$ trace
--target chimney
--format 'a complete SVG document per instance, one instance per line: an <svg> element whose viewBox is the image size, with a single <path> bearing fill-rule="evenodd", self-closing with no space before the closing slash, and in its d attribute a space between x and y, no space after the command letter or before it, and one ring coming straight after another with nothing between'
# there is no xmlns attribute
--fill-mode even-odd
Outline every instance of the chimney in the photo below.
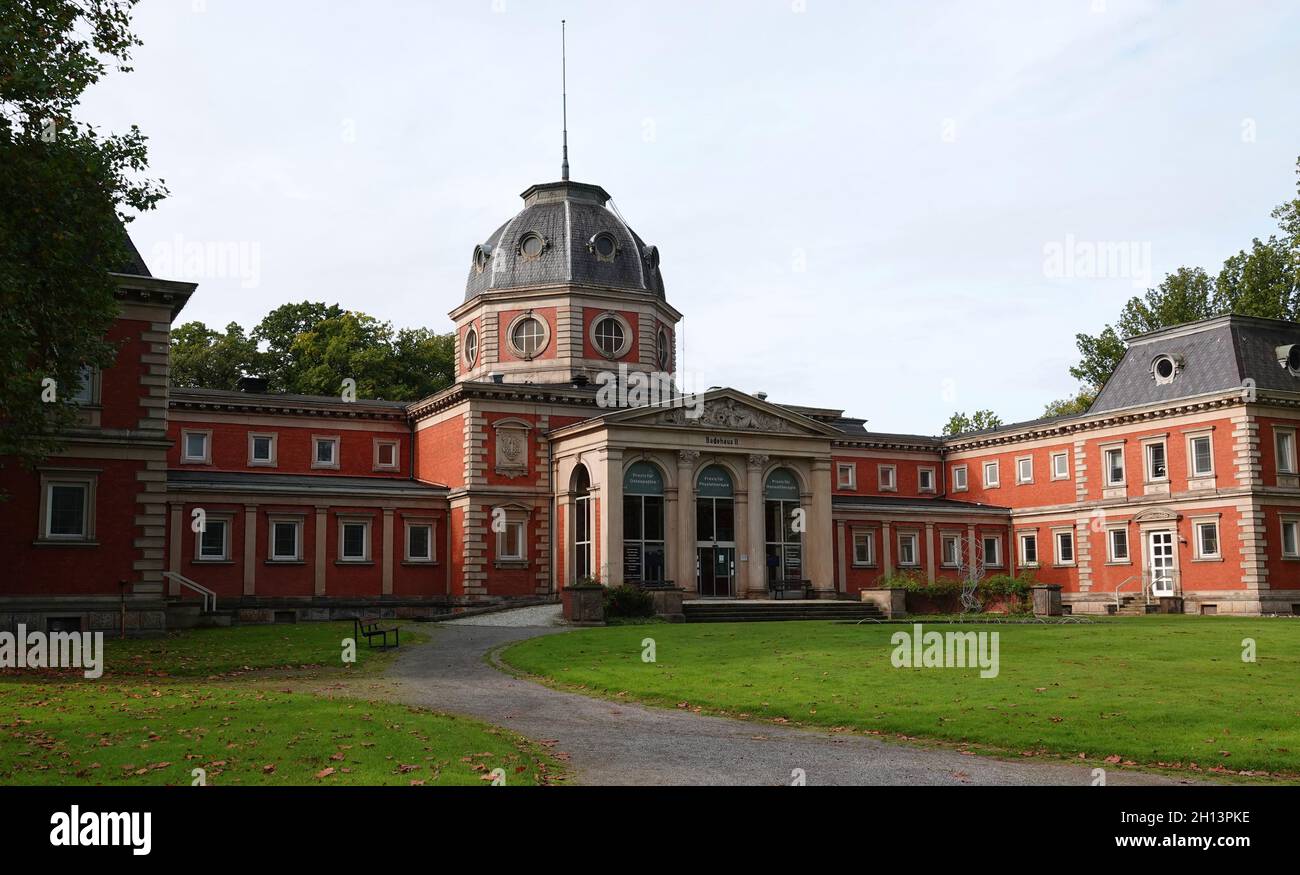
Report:
<svg viewBox="0 0 1300 875"><path fill-rule="evenodd" d="M267 382L266 378L254 376L241 376L238 381L237 385L239 391L247 393L265 393L267 389Z"/></svg>
<svg viewBox="0 0 1300 875"><path fill-rule="evenodd" d="M768 396L767 392L754 392L754 397L761 401L766 401Z"/></svg>

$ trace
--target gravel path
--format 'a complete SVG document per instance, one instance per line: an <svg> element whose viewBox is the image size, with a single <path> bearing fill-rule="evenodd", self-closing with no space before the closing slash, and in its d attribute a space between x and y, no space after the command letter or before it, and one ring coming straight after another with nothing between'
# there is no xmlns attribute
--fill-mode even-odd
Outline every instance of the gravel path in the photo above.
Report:
<svg viewBox="0 0 1300 875"><path fill-rule="evenodd" d="M508 674L491 666L484 656L504 644L546 634L564 633L565 628L552 625L554 609L548 606L445 622L433 628L430 642L405 648L389 672L399 698L407 703L478 717L538 740L555 741L554 751L567 753L577 783L599 785L782 785L792 783L795 770L803 770L807 785L1091 784L1093 767L1060 763L1009 761L881 741L873 738L805 730L694 714L559 692ZM1109 785L1191 783L1161 776L1111 769L1106 777Z"/></svg>
<svg viewBox="0 0 1300 875"><path fill-rule="evenodd" d="M443 621L443 625L502 627L544 627L557 626L562 623L562 606L557 604L549 604L494 612Z"/></svg>

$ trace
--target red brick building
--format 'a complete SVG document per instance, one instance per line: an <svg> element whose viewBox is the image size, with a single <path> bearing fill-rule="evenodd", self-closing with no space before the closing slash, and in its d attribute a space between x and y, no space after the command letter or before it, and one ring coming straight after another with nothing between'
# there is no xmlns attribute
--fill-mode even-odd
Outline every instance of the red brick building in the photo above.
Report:
<svg viewBox="0 0 1300 875"><path fill-rule="evenodd" d="M403 615L427 615L455 605L554 597L559 587L578 579L672 581L696 598L767 598L775 581L803 579L817 598L853 598L901 572L931 580L955 579L973 562L987 575L1032 573L1039 582L1059 584L1074 612L1103 612L1118 603L1177 595L1189 612L1293 613L1300 604L1299 324L1227 316L1130 339L1125 358L1089 412L945 438L873 432L841 411L780 404L730 388L696 397L651 392L672 383L679 312L667 302L658 254L612 212L603 188L565 181L528 188L522 211L474 248L464 301L451 311L457 338L457 382L434 396L410 404L268 394L252 379L240 392L167 388L168 331L194 286L151 278L144 266L121 276L120 360L91 380L83 425L38 472L0 467L2 545L9 569L0 588L0 622L113 628L120 619L146 630L191 620L203 591L247 621L329 618L368 608Z"/></svg>

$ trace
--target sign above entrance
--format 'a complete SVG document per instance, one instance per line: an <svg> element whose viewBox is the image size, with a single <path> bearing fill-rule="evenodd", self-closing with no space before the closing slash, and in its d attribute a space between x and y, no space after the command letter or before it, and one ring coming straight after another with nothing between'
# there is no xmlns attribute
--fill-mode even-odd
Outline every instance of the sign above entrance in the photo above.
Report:
<svg viewBox="0 0 1300 875"><path fill-rule="evenodd" d="M697 483L697 495L704 497L732 497L734 493L734 488L731 476L725 469L718 465L711 465L701 471Z"/></svg>
<svg viewBox="0 0 1300 875"><path fill-rule="evenodd" d="M662 495L664 490L662 475L656 466L646 462L637 462L627 469L624 479L624 493L628 495Z"/></svg>
<svg viewBox="0 0 1300 875"><path fill-rule="evenodd" d="M775 470L768 476L764 491L765 498L771 500L792 500L796 501L800 499L800 490L798 482L792 473L788 469L781 468Z"/></svg>

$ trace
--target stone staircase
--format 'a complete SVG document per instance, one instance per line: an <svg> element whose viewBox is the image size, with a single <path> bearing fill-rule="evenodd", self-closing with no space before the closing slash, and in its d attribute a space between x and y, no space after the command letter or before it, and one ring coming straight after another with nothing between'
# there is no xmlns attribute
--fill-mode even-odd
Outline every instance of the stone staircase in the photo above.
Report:
<svg viewBox="0 0 1300 875"><path fill-rule="evenodd" d="M825 621L856 621L866 619L884 620L883 615L875 604L844 600L696 600L684 601L683 607L686 623L820 620Z"/></svg>
<svg viewBox="0 0 1300 875"><path fill-rule="evenodd" d="M228 627L236 623L237 610L224 610L204 611L201 604L192 600L169 598L166 607L167 630L221 627Z"/></svg>
<svg viewBox="0 0 1300 875"><path fill-rule="evenodd" d="M1120 616L1141 616L1148 612L1147 607L1140 595L1135 594L1133 595L1121 595L1118 608L1114 611L1113 615Z"/></svg>

